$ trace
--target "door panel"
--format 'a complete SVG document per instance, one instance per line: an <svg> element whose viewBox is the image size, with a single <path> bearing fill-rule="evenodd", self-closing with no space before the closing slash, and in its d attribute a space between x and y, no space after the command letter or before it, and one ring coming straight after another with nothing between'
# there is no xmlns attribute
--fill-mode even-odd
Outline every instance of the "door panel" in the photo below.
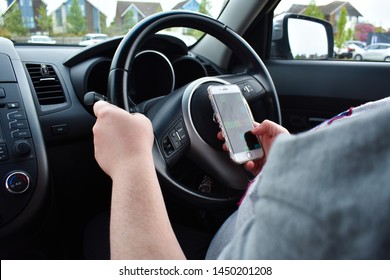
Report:
<svg viewBox="0 0 390 280"><path fill-rule="evenodd" d="M390 83L387 82L390 75L390 64L386 63L382 63L327 61L293 61L271 60L266 63L270 73L274 81L280 101L283 125L291 132L295 133L310 129L325 119L327 119L351 107L357 106L368 101L377 100L386 97L390 95Z"/></svg>

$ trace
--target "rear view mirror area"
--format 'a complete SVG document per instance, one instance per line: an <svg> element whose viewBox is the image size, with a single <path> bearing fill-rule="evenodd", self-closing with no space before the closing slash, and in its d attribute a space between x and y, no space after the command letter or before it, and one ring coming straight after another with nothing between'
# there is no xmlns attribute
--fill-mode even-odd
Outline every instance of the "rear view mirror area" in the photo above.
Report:
<svg viewBox="0 0 390 280"><path fill-rule="evenodd" d="M332 25L328 22L317 18L296 14L283 14L274 18L271 51L271 58L284 59L324 60L333 58L333 30Z"/></svg>

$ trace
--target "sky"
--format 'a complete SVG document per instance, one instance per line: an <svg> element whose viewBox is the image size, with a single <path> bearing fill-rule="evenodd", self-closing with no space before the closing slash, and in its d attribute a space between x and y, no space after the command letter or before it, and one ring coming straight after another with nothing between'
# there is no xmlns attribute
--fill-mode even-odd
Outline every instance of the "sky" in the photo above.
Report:
<svg viewBox="0 0 390 280"><path fill-rule="evenodd" d="M387 29L390 28L390 0L348 0L364 17L359 20L362 22L366 22L374 24L374 25L383 27ZM113 4L114 0L88 0L93 4L101 9L108 17L108 23L112 20L115 14L116 5ZM286 10L293 4L309 4L311 0L282 0L280 5L278 7L278 11ZM163 10L168 10L182 0L160 0ZM65 0L42 0L47 3L49 12L51 12L61 4ZM334 0L315 0L317 5L323 5L331 2ZM5 0L0 0L0 10L4 9ZM139 0L137 1L152 2L158 2L158 0ZM248 0L241 0L246 1Z"/></svg>

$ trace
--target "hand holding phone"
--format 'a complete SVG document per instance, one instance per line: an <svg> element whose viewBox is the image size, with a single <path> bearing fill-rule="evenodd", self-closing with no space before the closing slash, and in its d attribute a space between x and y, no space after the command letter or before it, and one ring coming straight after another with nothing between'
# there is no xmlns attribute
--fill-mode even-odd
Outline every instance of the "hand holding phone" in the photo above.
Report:
<svg viewBox="0 0 390 280"><path fill-rule="evenodd" d="M219 85L217 86L209 86L208 91L209 96L214 112L215 118L218 122L225 140L228 151L231 158L235 163L240 164L263 157L264 154L261 143L258 137L250 132L254 127L254 121L249 107L238 86L236 85Z"/></svg>

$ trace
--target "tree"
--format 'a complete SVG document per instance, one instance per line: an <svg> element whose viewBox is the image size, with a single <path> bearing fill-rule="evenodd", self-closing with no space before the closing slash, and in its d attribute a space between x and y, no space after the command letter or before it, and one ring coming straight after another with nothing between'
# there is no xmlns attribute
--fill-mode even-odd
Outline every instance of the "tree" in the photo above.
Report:
<svg viewBox="0 0 390 280"><path fill-rule="evenodd" d="M99 17L100 31L103 33L107 33L107 24L106 26L107 17L99 11Z"/></svg>
<svg viewBox="0 0 390 280"><path fill-rule="evenodd" d="M14 4L8 12L4 17L4 29L11 33L23 36L26 36L28 33L28 29L24 26L21 12L18 4L15 2Z"/></svg>
<svg viewBox="0 0 390 280"><path fill-rule="evenodd" d="M206 15L210 15L210 12L209 11L211 7L211 5L209 1L210 0L202 0L199 6L198 11L198 12Z"/></svg>
<svg viewBox="0 0 390 280"><path fill-rule="evenodd" d="M347 35L347 31L345 29L347 22L348 12L346 7L344 5L341 9L338 22L337 23L337 33L335 39L336 47L341 48L344 43L346 40Z"/></svg>
<svg viewBox="0 0 390 280"><path fill-rule="evenodd" d="M125 33L126 33L137 23L135 19L134 18L134 11L132 10L128 10L128 11L125 15L123 19L123 21L122 28L123 28L122 32Z"/></svg>
<svg viewBox="0 0 390 280"><path fill-rule="evenodd" d="M305 10L304 14L308 16L315 17L315 18L324 19L325 17L323 13L316 4L315 0L311 0L309 4Z"/></svg>
<svg viewBox="0 0 390 280"><path fill-rule="evenodd" d="M47 10L45 6L43 5L41 5L38 9L38 14L36 17L37 26L42 32L46 32L51 33L52 27L52 18L47 15Z"/></svg>
<svg viewBox="0 0 390 280"><path fill-rule="evenodd" d="M70 7L69 14L67 17L68 28L68 32L77 35L81 35L85 33L86 33L86 20L82 13L82 12L79 6L78 0L72 0L72 3Z"/></svg>
<svg viewBox="0 0 390 280"><path fill-rule="evenodd" d="M372 24L362 23L358 23L357 25L356 23L355 29L354 38L361 41L366 42L369 33L374 32L375 28Z"/></svg>

